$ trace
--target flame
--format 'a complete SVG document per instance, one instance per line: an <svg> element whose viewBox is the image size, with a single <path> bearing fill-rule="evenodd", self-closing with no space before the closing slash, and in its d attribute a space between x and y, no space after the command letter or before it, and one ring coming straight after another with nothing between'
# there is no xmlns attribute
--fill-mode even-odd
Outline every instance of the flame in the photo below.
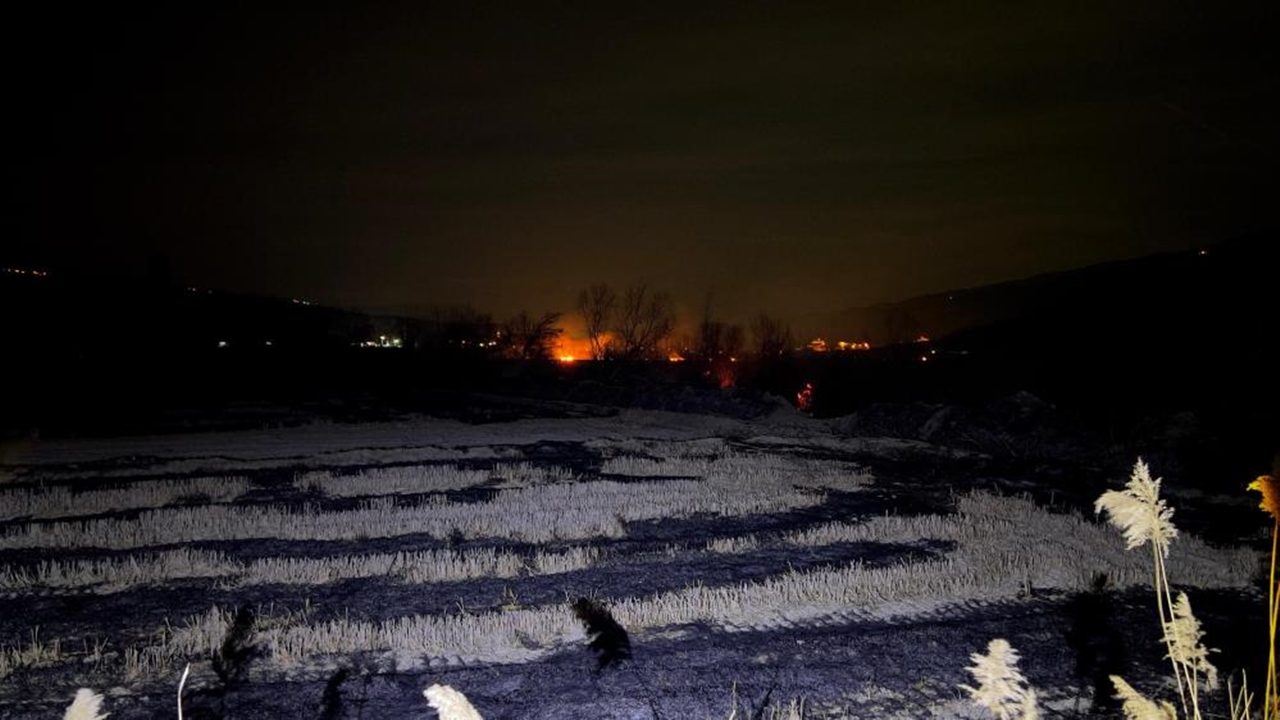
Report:
<svg viewBox="0 0 1280 720"><path fill-rule="evenodd" d="M810 411L812 407L814 388L812 383L806 382L804 386L796 395L796 401L797 409L804 412Z"/></svg>
<svg viewBox="0 0 1280 720"><path fill-rule="evenodd" d="M561 363L570 363L580 360L592 358L592 352L589 340L582 338L569 337L563 333L557 340L552 352L553 356Z"/></svg>
<svg viewBox="0 0 1280 720"><path fill-rule="evenodd" d="M834 344L834 350L841 352L862 351L870 350L871 346L869 342L863 341L852 341L838 340ZM806 344L810 351L818 353L830 352L833 348L824 338L818 337Z"/></svg>

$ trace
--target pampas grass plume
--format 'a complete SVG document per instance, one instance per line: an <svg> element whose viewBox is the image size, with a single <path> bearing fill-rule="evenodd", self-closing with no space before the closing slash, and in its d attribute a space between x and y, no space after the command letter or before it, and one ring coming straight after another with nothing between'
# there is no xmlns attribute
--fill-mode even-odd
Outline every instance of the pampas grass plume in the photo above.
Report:
<svg viewBox="0 0 1280 720"><path fill-rule="evenodd" d="M1127 720L1178 720L1176 711L1173 705L1167 702L1163 702L1158 705L1137 691L1119 676L1112 675L1110 678L1116 690L1116 697L1122 701L1124 715Z"/></svg>
<svg viewBox="0 0 1280 720"><path fill-rule="evenodd" d="M436 710L442 720L484 720L481 716L469 702L464 694L447 685L434 684L428 688L423 693L431 707Z"/></svg>
<svg viewBox="0 0 1280 720"><path fill-rule="evenodd" d="M1218 688L1218 678L1217 669L1208 661L1208 654L1213 650L1206 649L1201 642L1203 635L1198 619L1193 614L1188 596L1182 591L1173 605L1173 618L1164 624L1165 639L1172 654L1172 659L1188 670L1190 678L1203 673L1206 687L1211 690Z"/></svg>
<svg viewBox="0 0 1280 720"><path fill-rule="evenodd" d="M1248 485L1246 489L1256 491L1261 494L1259 508L1269 514L1276 520L1280 520L1280 482L1270 476L1264 475L1258 477Z"/></svg>
<svg viewBox="0 0 1280 720"><path fill-rule="evenodd" d="M77 692L72 703L65 712L63 720L103 720L108 717L109 713L99 715L104 698L99 694L87 688L81 688Z"/></svg>
<svg viewBox="0 0 1280 720"><path fill-rule="evenodd" d="M1000 720L1039 720L1035 689L1027 686L1027 680L1016 667L1019 656L1006 640L998 638L990 641L987 654L975 653L970 658L975 664L968 669L978 683L978 688L963 685L959 687L970 694L973 704L991 711Z"/></svg>
<svg viewBox="0 0 1280 720"><path fill-rule="evenodd" d="M1139 458L1123 491L1106 491L1095 501L1095 512L1108 511L1111 523L1122 531L1126 541L1127 549L1133 549L1149 542L1160 552L1162 557L1167 557L1170 543L1177 535L1177 530L1171 521L1173 512L1159 496L1160 478L1152 479L1147 465Z"/></svg>

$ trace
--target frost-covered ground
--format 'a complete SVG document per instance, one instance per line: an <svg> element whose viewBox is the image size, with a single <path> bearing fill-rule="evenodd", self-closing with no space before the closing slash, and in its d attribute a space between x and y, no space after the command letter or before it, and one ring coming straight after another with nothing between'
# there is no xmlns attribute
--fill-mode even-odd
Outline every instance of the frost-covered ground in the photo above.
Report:
<svg viewBox="0 0 1280 720"><path fill-rule="evenodd" d="M79 686L103 692L112 719L171 717L180 670L192 663L184 698L187 718L432 718L421 689L440 682L462 690L487 719L730 718L764 717L802 700L809 718L972 717L959 690L971 655L1001 636L1022 652L1024 672L1057 716L1088 716L1096 675L1117 671L1150 694L1167 693L1144 551L1126 552L1118 532L1081 513L1099 487L1044 459L1030 466L953 445L849 434L849 423L822 422L783 412L752 421L647 411L474 425L438 420L44 443L8 450L0 478L0 717L57 718ZM1210 545L1184 532L1168 561L1173 585L1189 590L1224 674L1251 658L1261 636L1261 601L1251 583L1260 558L1254 547ZM571 605L583 597L600 601L628 633L632 658L602 668ZM1196 494L1189 500L1220 508L1237 501Z"/></svg>

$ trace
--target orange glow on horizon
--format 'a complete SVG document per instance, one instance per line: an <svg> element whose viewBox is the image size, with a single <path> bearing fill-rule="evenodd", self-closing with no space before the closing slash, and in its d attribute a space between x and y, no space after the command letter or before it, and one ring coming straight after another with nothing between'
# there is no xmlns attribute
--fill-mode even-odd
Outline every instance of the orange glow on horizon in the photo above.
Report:
<svg viewBox="0 0 1280 720"><path fill-rule="evenodd" d="M834 349L824 338L818 337L809 342L807 346L810 351L818 353L823 353L835 350L840 352L863 351L870 350L871 346L869 342L865 341L846 341L842 340L834 342Z"/></svg>
<svg viewBox="0 0 1280 720"><path fill-rule="evenodd" d="M566 333L559 336L552 351L552 355L561 363L571 363L576 361L590 359L593 355L589 340L582 338L571 337Z"/></svg>

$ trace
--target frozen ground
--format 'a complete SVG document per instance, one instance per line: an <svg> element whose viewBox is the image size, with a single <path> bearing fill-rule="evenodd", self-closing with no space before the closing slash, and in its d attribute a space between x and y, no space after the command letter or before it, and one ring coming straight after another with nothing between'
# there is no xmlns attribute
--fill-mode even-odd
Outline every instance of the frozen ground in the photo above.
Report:
<svg viewBox="0 0 1280 720"><path fill-rule="evenodd" d="M645 411L476 425L434 419L252 431L41 443L6 450L0 497L0 717L56 718L81 685L105 693L112 719L172 717L177 676L192 662L185 703L187 718L432 718L421 689L440 682L463 690L487 719L730 718L760 717L802 698L809 718L973 717L959 691L970 655L1003 636L1024 654L1023 670L1045 699L1051 717L1089 717L1095 676L1116 671L1150 694L1168 694L1142 551L1125 552L1118 532L1081 513L1108 480L1068 459L1003 457L970 445L868 436L844 421L821 422L783 411L752 421ZM1206 543L1184 532L1169 562L1172 582L1189 591L1224 674L1260 656L1262 605L1252 578L1261 556L1255 547ZM582 596L600 600L628 633L632 658L602 669L569 605ZM1178 491L1178 478L1165 479L1179 512L1207 528L1250 501ZM1249 541L1251 531L1230 514L1234 538ZM1109 578L1104 591L1089 590L1099 573Z"/></svg>

